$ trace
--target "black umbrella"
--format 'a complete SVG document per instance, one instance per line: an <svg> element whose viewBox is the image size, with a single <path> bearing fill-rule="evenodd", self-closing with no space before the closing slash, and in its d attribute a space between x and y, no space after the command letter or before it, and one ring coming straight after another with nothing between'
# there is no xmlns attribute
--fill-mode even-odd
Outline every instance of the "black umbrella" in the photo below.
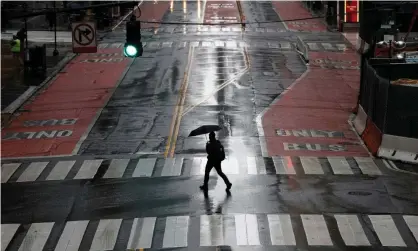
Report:
<svg viewBox="0 0 418 251"><path fill-rule="evenodd" d="M194 136L205 134L215 131L217 131L221 130L221 127L217 125L204 125L192 131L189 135L189 137Z"/></svg>

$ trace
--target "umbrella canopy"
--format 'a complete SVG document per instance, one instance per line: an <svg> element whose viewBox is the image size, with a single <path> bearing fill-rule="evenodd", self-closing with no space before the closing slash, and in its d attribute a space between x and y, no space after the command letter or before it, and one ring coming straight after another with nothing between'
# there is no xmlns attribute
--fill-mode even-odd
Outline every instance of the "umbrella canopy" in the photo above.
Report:
<svg viewBox="0 0 418 251"><path fill-rule="evenodd" d="M217 131L221 130L221 127L217 125L204 125L192 131L189 135L189 137L194 136L205 134L215 131Z"/></svg>

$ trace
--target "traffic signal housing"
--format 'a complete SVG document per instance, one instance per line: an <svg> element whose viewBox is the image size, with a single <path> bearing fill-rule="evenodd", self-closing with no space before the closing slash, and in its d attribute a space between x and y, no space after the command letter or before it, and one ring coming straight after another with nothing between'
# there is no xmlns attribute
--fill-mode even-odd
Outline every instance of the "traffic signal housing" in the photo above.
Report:
<svg viewBox="0 0 418 251"><path fill-rule="evenodd" d="M132 20L126 23L126 42L124 46L124 56L133 58L136 57L142 56L143 52L143 46L141 40L141 26L140 21L136 21Z"/></svg>

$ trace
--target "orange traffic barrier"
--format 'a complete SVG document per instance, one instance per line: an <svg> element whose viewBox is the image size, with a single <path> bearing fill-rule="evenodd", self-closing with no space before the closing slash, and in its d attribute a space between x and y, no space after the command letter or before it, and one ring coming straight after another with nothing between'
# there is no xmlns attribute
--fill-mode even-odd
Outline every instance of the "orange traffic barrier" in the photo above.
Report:
<svg viewBox="0 0 418 251"><path fill-rule="evenodd" d="M361 137L363 141L371 153L375 156L376 156L382 141L382 133L380 130L374 123L370 118L367 118L366 127Z"/></svg>

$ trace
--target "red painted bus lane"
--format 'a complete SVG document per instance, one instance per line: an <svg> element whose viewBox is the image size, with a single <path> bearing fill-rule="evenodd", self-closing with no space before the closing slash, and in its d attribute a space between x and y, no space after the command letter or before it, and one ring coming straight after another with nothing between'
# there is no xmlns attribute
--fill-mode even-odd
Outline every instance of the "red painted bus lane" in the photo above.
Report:
<svg viewBox="0 0 418 251"><path fill-rule="evenodd" d="M267 155L275 156L368 156L368 153L348 122L349 117L356 104L359 85L359 74L357 56L355 52L349 53L319 53L310 53L309 58L316 64L311 64L309 70L285 93L273 104L269 108L262 119Z"/></svg>
<svg viewBox="0 0 418 251"><path fill-rule="evenodd" d="M109 48L107 49L99 49L98 53L80 55L70 62L47 89L34 98L32 102L24 107L24 112L14 119L8 127L2 130L2 157L19 157L65 155L70 155L101 109L106 103L112 94L114 89L121 78L130 61L121 54L121 49Z"/></svg>
<svg viewBox="0 0 418 251"><path fill-rule="evenodd" d="M238 10L237 1L207 1L205 10L204 19L204 23L213 24L220 24L237 23L241 22L240 18L240 14Z"/></svg>

